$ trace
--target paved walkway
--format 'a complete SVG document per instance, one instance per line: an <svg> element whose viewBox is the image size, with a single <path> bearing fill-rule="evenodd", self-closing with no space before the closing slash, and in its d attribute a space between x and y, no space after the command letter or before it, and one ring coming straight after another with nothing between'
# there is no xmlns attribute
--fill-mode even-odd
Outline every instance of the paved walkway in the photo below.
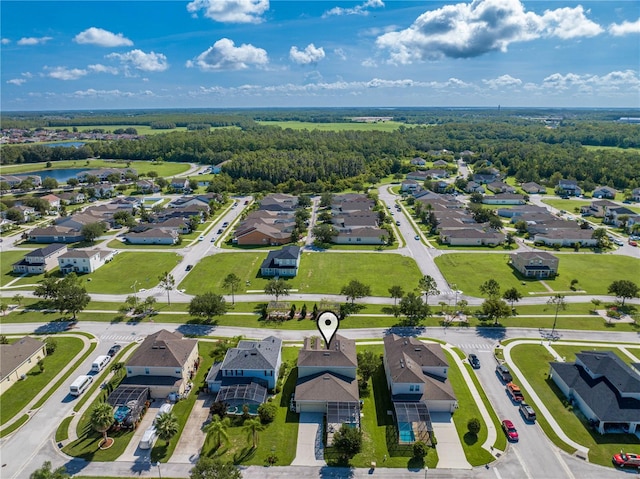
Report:
<svg viewBox="0 0 640 479"><path fill-rule="evenodd" d="M201 392L196 400L173 453L168 463L190 463L195 464L200 456L200 452L204 444L206 438L206 434L203 429L208 418L213 398L211 394Z"/></svg>
<svg viewBox="0 0 640 479"><path fill-rule="evenodd" d="M295 466L325 466L323 441L322 434L324 413L314 413L304 412L300 414L296 451L296 455L292 463Z"/></svg>

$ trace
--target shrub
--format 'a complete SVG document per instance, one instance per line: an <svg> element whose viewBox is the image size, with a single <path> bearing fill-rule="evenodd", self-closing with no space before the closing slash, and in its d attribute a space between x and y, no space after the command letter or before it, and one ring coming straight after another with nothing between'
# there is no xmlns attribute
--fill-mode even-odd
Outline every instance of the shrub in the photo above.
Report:
<svg viewBox="0 0 640 479"><path fill-rule="evenodd" d="M424 458L427 455L428 451L428 447L425 443L421 441L418 441L413 444L413 457L420 459Z"/></svg>
<svg viewBox="0 0 640 479"><path fill-rule="evenodd" d="M57 343L54 339L50 338L47 338L45 342L45 347L47 355L50 355L54 353L57 347Z"/></svg>
<svg viewBox="0 0 640 479"><path fill-rule="evenodd" d="M475 418L472 418L468 421L467 426L468 430L471 434L476 435L478 434L481 428L481 424L479 420L480 419L473 417Z"/></svg>
<svg viewBox="0 0 640 479"><path fill-rule="evenodd" d="M258 414L262 423L265 424L273 422L276 416L277 412L277 406L273 403L262 403L258 408Z"/></svg>

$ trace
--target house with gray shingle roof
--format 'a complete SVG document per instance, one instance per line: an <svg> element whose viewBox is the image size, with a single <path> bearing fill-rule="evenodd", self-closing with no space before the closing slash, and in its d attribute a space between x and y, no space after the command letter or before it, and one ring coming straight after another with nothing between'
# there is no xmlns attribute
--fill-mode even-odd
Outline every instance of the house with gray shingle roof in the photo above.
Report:
<svg viewBox="0 0 640 479"><path fill-rule="evenodd" d="M41 274L54 268L58 265L58 257L67 252L67 248L66 244L58 243L54 243L44 247L28 252L21 260L13 264L13 272L18 273Z"/></svg>
<svg viewBox="0 0 640 479"><path fill-rule="evenodd" d="M34 338L27 336L13 343L0 345L0 395L4 392L36 366L38 361L46 356L46 350L45 343Z"/></svg>
<svg viewBox="0 0 640 479"><path fill-rule="evenodd" d="M585 351L576 354L575 363L559 362L551 362L549 376L572 404L576 406L601 434L624 431L633 434L640 430L640 374L626 364L613 351Z"/></svg>
<svg viewBox="0 0 640 479"><path fill-rule="evenodd" d="M267 257L263 262L260 271L262 277L271 277L275 276L282 277L293 277L297 275L300 262L300 246L284 246L282 249L274 251L270 251Z"/></svg>

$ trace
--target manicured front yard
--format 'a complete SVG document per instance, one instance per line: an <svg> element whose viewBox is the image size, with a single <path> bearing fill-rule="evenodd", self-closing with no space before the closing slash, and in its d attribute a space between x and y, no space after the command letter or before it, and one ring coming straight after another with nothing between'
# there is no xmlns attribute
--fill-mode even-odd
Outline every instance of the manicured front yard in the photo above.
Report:
<svg viewBox="0 0 640 479"><path fill-rule="evenodd" d="M557 209L566 211L571 214L576 214L576 208L580 209L583 206L588 205L592 202L581 199L563 199L558 197L556 198L544 198L542 202L552 207Z"/></svg>
<svg viewBox="0 0 640 479"><path fill-rule="evenodd" d="M547 291L540 281L521 278L508 263L508 254L474 254L454 253L436 257L435 262L449 283L454 283L466 294L474 296L482 296L478 287L489 278L496 278L501 287L501 291L514 287L526 296L531 292L543 292ZM578 287L588 294L607 294L608 287L613 281L624 279L637 282L637 273L640 269L640 259L616 255L580 254L559 254L559 275L552 279L545 279L544 282L555 291L562 291L565 295L575 294L570 288L571 280L578 279ZM555 294L549 291L549 295ZM524 281L525 285L520 284Z"/></svg>
<svg viewBox="0 0 640 479"><path fill-rule="evenodd" d="M512 350L511 354L515 363L525 376L567 436L578 443L589 448L589 461L605 466L612 467L611 456L618 451L636 449L640 446L640 440L637 436L628 434L610 434L602 435L590 428L577 408L570 406L562 393L548 376L549 364L553 359L543 346L535 344L516 345ZM572 453L573 449L562 443L552 430L542 415L538 414L538 422L552 440L562 448ZM523 388L524 396L528 398L527 391ZM519 384L518 378L514 378L515 382Z"/></svg>
<svg viewBox="0 0 640 479"><path fill-rule="evenodd" d="M18 251L7 251L0 253L0 264L2 268L0 276L0 286L5 286L10 282L20 278L20 275L13 273L13 264L21 260L30 250L20 250Z"/></svg>

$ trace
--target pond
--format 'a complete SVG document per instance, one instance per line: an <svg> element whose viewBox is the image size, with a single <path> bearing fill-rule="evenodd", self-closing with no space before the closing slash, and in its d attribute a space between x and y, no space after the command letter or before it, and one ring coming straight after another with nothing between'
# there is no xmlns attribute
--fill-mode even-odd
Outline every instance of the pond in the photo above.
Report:
<svg viewBox="0 0 640 479"><path fill-rule="evenodd" d="M50 177L56 180L61 183L66 182L71 178L75 178L77 174L85 171L90 170L87 168L71 168L67 169L58 169L44 170L25 172L17 173L21 176L36 175L42 178Z"/></svg>
<svg viewBox="0 0 640 479"><path fill-rule="evenodd" d="M79 148L85 145L85 143L83 142L71 141L65 141L61 142L45 143L41 143L39 144L43 146L56 147L65 147L69 148L70 147Z"/></svg>

